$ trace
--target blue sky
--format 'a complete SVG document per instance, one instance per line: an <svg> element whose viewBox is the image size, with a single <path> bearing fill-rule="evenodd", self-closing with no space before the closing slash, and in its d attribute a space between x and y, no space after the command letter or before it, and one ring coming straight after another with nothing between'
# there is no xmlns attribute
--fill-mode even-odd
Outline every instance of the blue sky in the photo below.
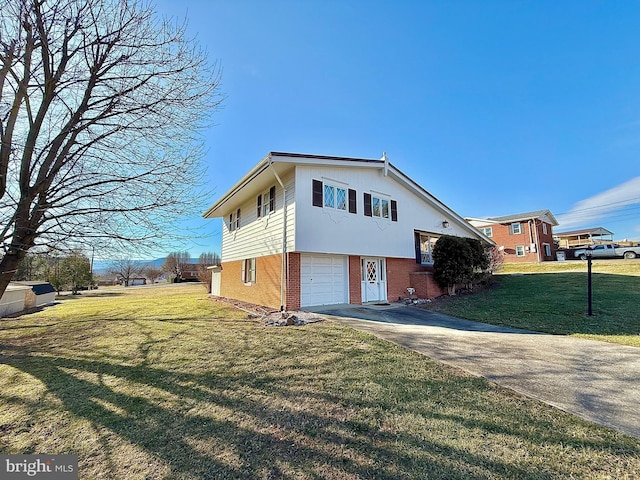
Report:
<svg viewBox="0 0 640 480"><path fill-rule="evenodd" d="M223 68L222 92L226 97L222 108L213 115L214 126L206 132L208 182L216 191L203 211L271 150L380 159L384 150L392 163L464 217L500 216L548 208L562 224L555 231L602 225L615 233L615 239L640 239L640 162L640 2L623 1L493 1L227 0L158 0L155 5L160 15L187 19L189 32ZM190 221L212 237L187 247L192 254L220 250L220 220Z"/></svg>

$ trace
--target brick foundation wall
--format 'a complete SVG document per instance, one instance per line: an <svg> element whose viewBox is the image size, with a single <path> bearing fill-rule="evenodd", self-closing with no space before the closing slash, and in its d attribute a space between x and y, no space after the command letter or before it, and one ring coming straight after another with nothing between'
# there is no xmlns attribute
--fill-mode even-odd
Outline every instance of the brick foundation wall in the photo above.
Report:
<svg viewBox="0 0 640 480"><path fill-rule="evenodd" d="M300 307L301 298L300 283L300 253L292 252L287 254L288 262L287 260L288 276L288 283L286 295L286 310L298 310Z"/></svg>
<svg viewBox="0 0 640 480"><path fill-rule="evenodd" d="M387 258L386 263L387 297L389 301L396 301L400 298L408 298L408 293L407 288L414 288L411 283L411 274L415 272L426 272L430 268L419 264L413 259Z"/></svg>
<svg viewBox="0 0 640 480"><path fill-rule="evenodd" d="M447 289L441 287L434 279L433 272L425 271L427 272L414 272L410 273L410 279L411 287L415 289L415 295L419 298L424 299L429 298L431 299L436 298L447 293Z"/></svg>
<svg viewBox="0 0 640 480"><path fill-rule="evenodd" d="M276 309L280 309L281 261L281 255L277 254L263 257L256 258L256 283L245 285L242 281L242 261L225 262L222 264L220 294L223 297L231 298Z"/></svg>
<svg viewBox="0 0 640 480"><path fill-rule="evenodd" d="M348 262L349 299L349 304L362 304L362 284L361 282L362 278L361 271L361 256L349 256Z"/></svg>

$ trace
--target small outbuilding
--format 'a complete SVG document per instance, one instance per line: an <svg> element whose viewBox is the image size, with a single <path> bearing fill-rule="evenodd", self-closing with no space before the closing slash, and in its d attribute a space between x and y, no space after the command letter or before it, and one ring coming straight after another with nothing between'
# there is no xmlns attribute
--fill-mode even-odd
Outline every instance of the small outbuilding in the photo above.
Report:
<svg viewBox="0 0 640 480"><path fill-rule="evenodd" d="M15 282L12 284L17 285L26 286L30 288L26 295L24 308L34 308L52 304L55 302L56 290L49 282L37 281L25 281L21 282Z"/></svg>
<svg viewBox="0 0 640 480"><path fill-rule="evenodd" d="M10 284L5 291L0 299L0 318L18 313L24 310L26 297L31 290L29 286L23 285Z"/></svg>

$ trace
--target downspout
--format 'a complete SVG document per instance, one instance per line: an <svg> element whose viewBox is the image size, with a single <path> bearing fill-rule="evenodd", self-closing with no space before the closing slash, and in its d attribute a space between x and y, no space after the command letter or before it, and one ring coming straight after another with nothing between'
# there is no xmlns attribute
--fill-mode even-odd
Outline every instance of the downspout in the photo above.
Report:
<svg viewBox="0 0 640 480"><path fill-rule="evenodd" d="M281 179L275 169L271 157L269 160L269 164L277 181L281 186L283 193L283 228L282 237L283 241L282 245L281 266L281 284L280 301L281 299L280 311L285 311L286 303L285 295L286 295L285 285L288 280L288 276L286 267L287 265L286 253L287 237L287 218L286 189Z"/></svg>
<svg viewBox="0 0 640 480"><path fill-rule="evenodd" d="M539 242L537 229L536 220L535 218L532 219L533 225L533 242L534 240L536 246L537 260L538 263L541 263L541 255Z"/></svg>

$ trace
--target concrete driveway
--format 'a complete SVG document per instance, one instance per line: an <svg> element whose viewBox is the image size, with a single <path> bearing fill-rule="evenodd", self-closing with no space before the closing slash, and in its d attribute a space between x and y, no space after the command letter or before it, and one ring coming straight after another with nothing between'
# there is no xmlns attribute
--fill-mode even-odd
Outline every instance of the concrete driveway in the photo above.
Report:
<svg viewBox="0 0 640 480"><path fill-rule="evenodd" d="M495 326L455 318L410 306L393 306L389 307L342 305L310 309L342 323L462 369L586 419L640 439L640 349L603 342Z"/></svg>

